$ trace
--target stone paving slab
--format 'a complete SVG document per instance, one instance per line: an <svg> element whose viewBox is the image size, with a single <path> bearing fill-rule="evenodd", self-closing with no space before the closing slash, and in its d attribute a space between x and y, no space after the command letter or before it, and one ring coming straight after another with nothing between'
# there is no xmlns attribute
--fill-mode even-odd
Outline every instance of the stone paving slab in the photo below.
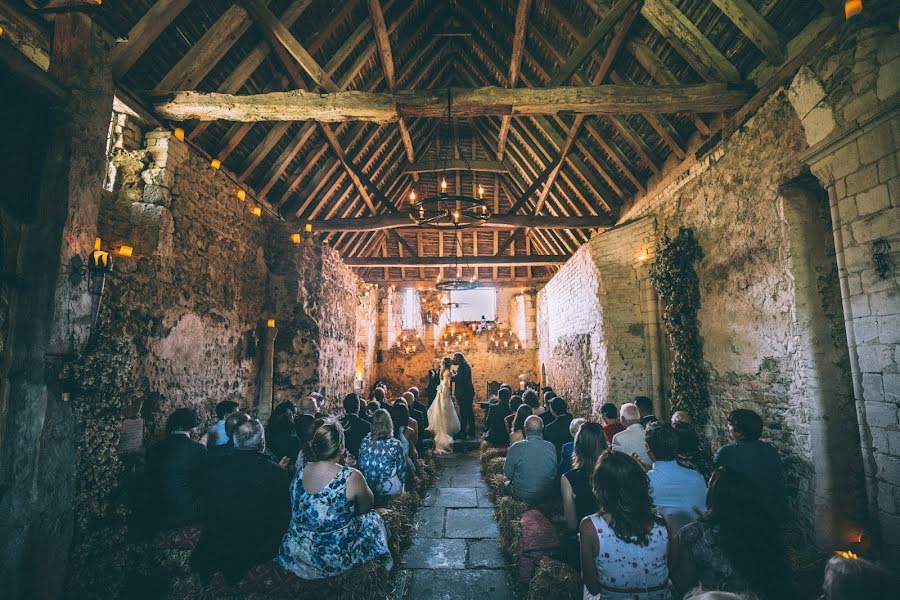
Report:
<svg viewBox="0 0 900 600"><path fill-rule="evenodd" d="M423 538L415 540L405 554L402 566L409 569L465 569L466 541L458 539L438 539Z"/></svg>
<svg viewBox="0 0 900 600"><path fill-rule="evenodd" d="M477 507L477 494L476 489L460 487L448 487L444 488L439 488L436 490L434 506L439 507L456 508Z"/></svg>
<svg viewBox="0 0 900 600"><path fill-rule="evenodd" d="M447 512L445 527L445 537L452 538L482 539L499 537L497 528L493 518L493 510L486 508L450 508Z"/></svg>
<svg viewBox="0 0 900 600"><path fill-rule="evenodd" d="M506 562L499 548L498 543L494 540L471 540L467 542L468 551L466 564L467 568L477 568L502 569L506 567Z"/></svg>
<svg viewBox="0 0 900 600"><path fill-rule="evenodd" d="M507 575L504 570L463 570L438 569L434 570L417 570L413 574L408 598L416 600L469 600L481 598L493 600L513 600L513 595L508 584Z"/></svg>
<svg viewBox="0 0 900 600"><path fill-rule="evenodd" d="M488 490L486 488L485 490L477 489L477 502L479 508L493 508L495 505L490 499Z"/></svg>
<svg viewBox="0 0 900 600"><path fill-rule="evenodd" d="M417 529L416 538L439 538L443 537L445 515L446 511L444 507L436 507L432 508L423 508L418 512L416 523Z"/></svg>

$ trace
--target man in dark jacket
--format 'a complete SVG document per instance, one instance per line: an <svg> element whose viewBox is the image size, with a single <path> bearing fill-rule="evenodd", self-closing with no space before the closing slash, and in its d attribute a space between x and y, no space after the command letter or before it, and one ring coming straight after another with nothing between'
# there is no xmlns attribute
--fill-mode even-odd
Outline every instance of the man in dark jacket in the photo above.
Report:
<svg viewBox="0 0 900 600"><path fill-rule="evenodd" d="M550 401L550 410L554 418L544 429L544 439L554 444L559 455L564 443L573 441L569 428L573 416L567 412L569 411L565 400L557 396Z"/></svg>
<svg viewBox="0 0 900 600"><path fill-rule="evenodd" d="M271 560L275 555L289 523L291 514L289 487L290 477L287 471L264 456L265 440L264 429L258 420L252 419L239 426L234 434L234 454L211 463L204 475L201 520L203 530L191 557L191 567L205 579L217 572L222 572L229 583L237 582L254 566Z"/></svg>
<svg viewBox="0 0 900 600"><path fill-rule="evenodd" d="M472 374L470 366L461 352L455 352L453 362L457 367L457 371L453 378L456 398L460 408L460 437L475 438L475 423L473 407L475 392L472 380Z"/></svg>
<svg viewBox="0 0 900 600"><path fill-rule="evenodd" d="M344 430L344 436L345 446L348 452L355 457L357 457L361 444L366 435L370 432L370 425L358 415L360 403L357 393L351 393L344 397L343 404L345 415L340 419L340 423Z"/></svg>
<svg viewBox="0 0 900 600"><path fill-rule="evenodd" d="M148 503L154 523L160 529L171 529L189 526L197 523L200 494L199 478L206 459L206 447L192 440L191 435L200 423L195 410L188 408L178 408L170 415L167 422L167 437L150 447L147 452L146 467L148 482Z"/></svg>

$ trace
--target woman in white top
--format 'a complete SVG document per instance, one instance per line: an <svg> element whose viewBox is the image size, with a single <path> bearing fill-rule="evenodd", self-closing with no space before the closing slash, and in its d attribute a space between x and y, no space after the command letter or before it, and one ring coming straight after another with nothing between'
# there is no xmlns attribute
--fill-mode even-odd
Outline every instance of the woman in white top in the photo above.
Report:
<svg viewBox="0 0 900 600"><path fill-rule="evenodd" d="M448 453L452 451L453 436L460 430L460 421L453 403L451 391L452 359L446 356L441 362L441 379L435 400L428 409L428 419L429 425L428 430L432 433L435 453L440 454Z"/></svg>
<svg viewBox="0 0 900 600"><path fill-rule="evenodd" d="M620 452L606 450L601 455L592 477L592 484L599 508L598 512L582 520L580 526L582 575L585 599L622 600L672 600L673 595L669 578L669 536L664 520L654 513L647 475L634 459Z"/></svg>

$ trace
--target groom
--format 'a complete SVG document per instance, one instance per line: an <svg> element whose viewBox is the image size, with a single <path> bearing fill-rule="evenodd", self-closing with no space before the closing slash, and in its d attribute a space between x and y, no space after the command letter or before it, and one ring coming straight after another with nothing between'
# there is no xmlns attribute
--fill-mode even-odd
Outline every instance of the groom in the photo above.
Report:
<svg viewBox="0 0 900 600"><path fill-rule="evenodd" d="M457 367L457 371L453 378L455 386L455 395L460 408L460 419L461 429L459 435L462 438L471 438L475 437L475 428L473 407L473 403L475 395L474 387L472 381L472 374L470 366L461 352L455 352L453 362Z"/></svg>

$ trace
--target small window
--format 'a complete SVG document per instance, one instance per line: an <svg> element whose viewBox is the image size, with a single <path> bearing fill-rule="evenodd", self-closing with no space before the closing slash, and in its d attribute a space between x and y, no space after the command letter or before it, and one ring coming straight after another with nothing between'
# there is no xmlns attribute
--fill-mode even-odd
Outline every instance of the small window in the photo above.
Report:
<svg viewBox="0 0 900 600"><path fill-rule="evenodd" d="M497 290L490 288L456 291L450 292L449 317L449 322L478 321L485 320L490 322L496 320Z"/></svg>
<svg viewBox="0 0 900 600"><path fill-rule="evenodd" d="M417 291L413 288L409 288L404 291L403 300L403 330L413 330L418 329L421 325L421 312L419 298Z"/></svg>

